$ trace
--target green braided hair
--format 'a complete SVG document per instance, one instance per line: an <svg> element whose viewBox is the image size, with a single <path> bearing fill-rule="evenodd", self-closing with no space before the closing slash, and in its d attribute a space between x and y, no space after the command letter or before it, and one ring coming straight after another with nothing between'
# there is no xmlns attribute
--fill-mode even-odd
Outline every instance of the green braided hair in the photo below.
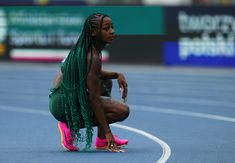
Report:
<svg viewBox="0 0 235 163"><path fill-rule="evenodd" d="M75 140L81 142L85 142L86 140L86 145L85 149L89 149L91 147L93 132L92 126L93 120L93 114L92 110L88 101L88 95L86 83L86 78L91 66L93 53L92 49L94 46L94 38L91 33L96 29L101 30L104 17L109 17L103 14L96 13L89 16L85 21L83 29L79 38L75 45L73 46L62 67L63 76L62 81L60 86L61 94L62 108L65 112L67 124L73 135L72 135ZM80 129L83 126L85 126L86 130L85 136L81 134ZM87 62L87 56L91 49L91 57L89 65Z"/></svg>

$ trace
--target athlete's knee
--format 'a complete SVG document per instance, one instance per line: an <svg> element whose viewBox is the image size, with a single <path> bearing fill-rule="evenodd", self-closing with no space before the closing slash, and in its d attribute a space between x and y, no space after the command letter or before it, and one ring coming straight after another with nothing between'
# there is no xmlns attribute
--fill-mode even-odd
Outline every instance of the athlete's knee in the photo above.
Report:
<svg viewBox="0 0 235 163"><path fill-rule="evenodd" d="M120 119L120 121L122 121L126 119L129 115L130 111L129 106L125 105L124 105L121 110Z"/></svg>

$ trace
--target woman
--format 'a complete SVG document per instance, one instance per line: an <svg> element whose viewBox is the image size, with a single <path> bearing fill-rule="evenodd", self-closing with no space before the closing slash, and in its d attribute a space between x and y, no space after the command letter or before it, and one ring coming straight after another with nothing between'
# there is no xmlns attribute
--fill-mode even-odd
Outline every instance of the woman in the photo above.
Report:
<svg viewBox="0 0 235 163"><path fill-rule="evenodd" d="M59 121L58 125L61 135L61 143L68 151L75 151L80 150L74 144L75 140L81 142L86 141L86 149L90 148L92 142L93 126L98 126L98 136L96 139L96 149L106 149L112 152L118 152L123 151L119 148L128 143L128 139L122 140L112 134L109 124L119 121L122 121L128 117L129 113L129 108L126 104L114 100L107 96L111 94L112 83L111 79L117 79L119 86L123 91L122 97L125 101L127 98L127 83L123 74L115 72L108 72L101 69L101 52L104 47L112 42L115 36L112 21L109 16L102 14L93 14L86 19L86 20L81 34L75 46L71 50L63 64L59 73L54 81L54 87L51 91L50 96L50 110L53 116ZM86 128L86 133L84 137L80 131L81 128Z"/></svg>

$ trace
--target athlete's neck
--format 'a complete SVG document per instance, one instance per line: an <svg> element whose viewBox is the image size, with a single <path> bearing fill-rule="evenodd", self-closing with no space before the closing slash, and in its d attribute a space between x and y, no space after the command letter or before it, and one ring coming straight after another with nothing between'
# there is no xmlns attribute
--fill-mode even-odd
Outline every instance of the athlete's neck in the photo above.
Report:
<svg viewBox="0 0 235 163"><path fill-rule="evenodd" d="M98 42L97 39L94 43L94 46L98 53L102 53L101 52L104 48L106 44L101 42Z"/></svg>

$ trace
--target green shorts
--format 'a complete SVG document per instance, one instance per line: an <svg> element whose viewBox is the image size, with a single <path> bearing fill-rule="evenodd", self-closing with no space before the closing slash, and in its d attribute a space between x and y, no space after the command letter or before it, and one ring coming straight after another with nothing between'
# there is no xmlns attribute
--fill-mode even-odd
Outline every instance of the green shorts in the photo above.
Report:
<svg viewBox="0 0 235 163"><path fill-rule="evenodd" d="M65 110L62 109L61 104L61 94L60 87L56 88L54 88L50 89L49 100L49 106L51 114L59 121L64 122L66 122L66 117ZM112 82L111 80L102 80L102 86L101 88L102 94L100 95L109 97L111 96Z"/></svg>
<svg viewBox="0 0 235 163"><path fill-rule="evenodd" d="M66 122L66 117L65 112L61 107L61 100L60 87L56 88L52 88L50 91L49 98L49 108L51 113L57 120L62 122Z"/></svg>

